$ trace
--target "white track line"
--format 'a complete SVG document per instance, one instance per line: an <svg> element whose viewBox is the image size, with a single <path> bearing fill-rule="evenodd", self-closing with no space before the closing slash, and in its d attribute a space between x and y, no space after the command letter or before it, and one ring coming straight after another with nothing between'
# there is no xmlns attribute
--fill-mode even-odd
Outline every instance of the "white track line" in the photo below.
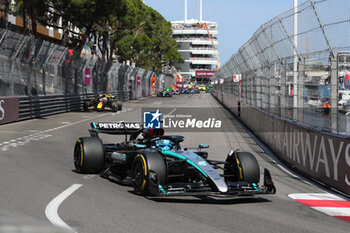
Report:
<svg viewBox="0 0 350 233"><path fill-rule="evenodd" d="M56 197L48 204L45 210L45 214L49 221L56 226L75 232L75 231L66 224L59 216L57 212L58 209L61 203L66 199L74 192L82 186L82 184L74 184L71 186Z"/></svg>
<svg viewBox="0 0 350 233"><path fill-rule="evenodd" d="M27 144L32 141L36 141L49 137L53 136L44 134L46 133L58 130L64 128L72 126L87 121L106 116L110 114L111 113L106 113L101 115L92 117L90 118L67 124L57 127L40 131L33 133L29 135L14 139L8 142L4 142L0 143L1 148L0 149L2 151L7 151L11 148L14 148L18 146L23 146ZM10 145L5 146L3 145L8 144ZM26 140L22 140L26 138Z"/></svg>

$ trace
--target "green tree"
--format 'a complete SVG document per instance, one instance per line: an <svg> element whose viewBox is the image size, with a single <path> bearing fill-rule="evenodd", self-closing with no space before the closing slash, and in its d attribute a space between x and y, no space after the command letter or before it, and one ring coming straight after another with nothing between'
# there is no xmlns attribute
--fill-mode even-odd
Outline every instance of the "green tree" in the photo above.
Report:
<svg viewBox="0 0 350 233"><path fill-rule="evenodd" d="M15 7L17 14L21 14L24 20L25 24L24 30L29 31L29 18L34 22L38 21L41 25L62 29L63 32L61 41L64 46L76 49L76 55L79 55L85 44L90 41L94 41L101 52L103 59L110 59L114 54L118 56L118 61L123 62L129 60L136 63L137 66L159 72L161 72L162 67L169 65L173 62L183 62L183 60L176 50L177 44L172 37L171 24L164 19L158 12L147 6L140 0L48 0L44 1L40 0L15 0ZM35 23L32 24L32 31L36 33ZM89 47L93 48L92 42Z"/></svg>
<svg viewBox="0 0 350 233"><path fill-rule="evenodd" d="M171 64L173 62L183 62L182 58L177 51L177 43L172 37L171 24L164 19L158 12L147 6L139 0L125 0L124 11L123 17L118 19L118 23L116 28L117 34L111 38L111 44L116 50L120 62L128 60L135 62L137 66L155 71L160 73L163 66Z"/></svg>

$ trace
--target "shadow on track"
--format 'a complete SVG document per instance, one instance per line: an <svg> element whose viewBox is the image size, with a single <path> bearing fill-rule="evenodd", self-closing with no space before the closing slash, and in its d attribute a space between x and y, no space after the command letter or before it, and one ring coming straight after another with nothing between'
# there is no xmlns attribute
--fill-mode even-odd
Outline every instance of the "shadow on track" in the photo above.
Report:
<svg viewBox="0 0 350 233"><path fill-rule="evenodd" d="M230 205L243 204L258 203L271 202L270 200L263 198L254 196L226 197L202 196L189 196L167 197L158 197L146 196L143 198L153 201L161 203L173 203L194 204L202 204L223 205ZM137 195L134 191L127 191L130 193Z"/></svg>

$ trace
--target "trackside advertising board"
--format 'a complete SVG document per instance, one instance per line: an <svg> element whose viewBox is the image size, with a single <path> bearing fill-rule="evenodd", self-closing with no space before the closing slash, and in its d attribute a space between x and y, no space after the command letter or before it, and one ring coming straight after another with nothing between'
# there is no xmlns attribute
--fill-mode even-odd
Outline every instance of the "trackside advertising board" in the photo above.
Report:
<svg viewBox="0 0 350 233"><path fill-rule="evenodd" d="M273 150L280 159L292 165L297 169L319 181L329 186L350 195L350 136L335 135L309 128L300 126L268 114L248 105L241 103L241 119L257 136Z"/></svg>
<svg viewBox="0 0 350 233"><path fill-rule="evenodd" d="M18 120L19 110L19 97L0 97L0 124L8 123L11 122L16 121Z"/></svg>
<svg viewBox="0 0 350 233"><path fill-rule="evenodd" d="M196 70L196 78L208 78L212 77L215 72L216 71L208 70Z"/></svg>

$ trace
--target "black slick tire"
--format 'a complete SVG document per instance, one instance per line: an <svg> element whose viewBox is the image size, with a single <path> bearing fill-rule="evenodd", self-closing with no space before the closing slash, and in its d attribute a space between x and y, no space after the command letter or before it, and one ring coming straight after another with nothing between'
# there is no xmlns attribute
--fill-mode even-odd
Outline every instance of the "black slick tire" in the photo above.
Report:
<svg viewBox="0 0 350 233"><path fill-rule="evenodd" d="M76 171L80 173L84 173L95 174L101 171L104 167L104 149L103 144L100 138L96 137L83 137L78 139L75 145L74 152L74 163Z"/></svg>
<svg viewBox="0 0 350 233"><path fill-rule="evenodd" d="M160 185L163 185L167 183L167 170L166 163L163 157L160 153L156 152L141 152L136 155L133 161L132 168L132 183L135 193L141 195L151 195L152 193L150 189L153 184L152 176L156 175L157 178Z"/></svg>
<svg viewBox="0 0 350 233"><path fill-rule="evenodd" d="M117 103L117 109L118 111L122 111L122 103L123 102L119 101Z"/></svg>
<svg viewBox="0 0 350 233"><path fill-rule="evenodd" d="M237 152L237 161L241 174L241 180L250 183L259 183L260 177L260 171L258 163L255 157L251 153L247 152Z"/></svg>
<svg viewBox="0 0 350 233"><path fill-rule="evenodd" d="M88 111L89 109L88 110L89 105L90 104L84 101L83 107L83 111Z"/></svg>
<svg viewBox="0 0 350 233"><path fill-rule="evenodd" d="M111 111L113 112L117 112L118 110L118 105L117 101L113 101L111 104Z"/></svg>

